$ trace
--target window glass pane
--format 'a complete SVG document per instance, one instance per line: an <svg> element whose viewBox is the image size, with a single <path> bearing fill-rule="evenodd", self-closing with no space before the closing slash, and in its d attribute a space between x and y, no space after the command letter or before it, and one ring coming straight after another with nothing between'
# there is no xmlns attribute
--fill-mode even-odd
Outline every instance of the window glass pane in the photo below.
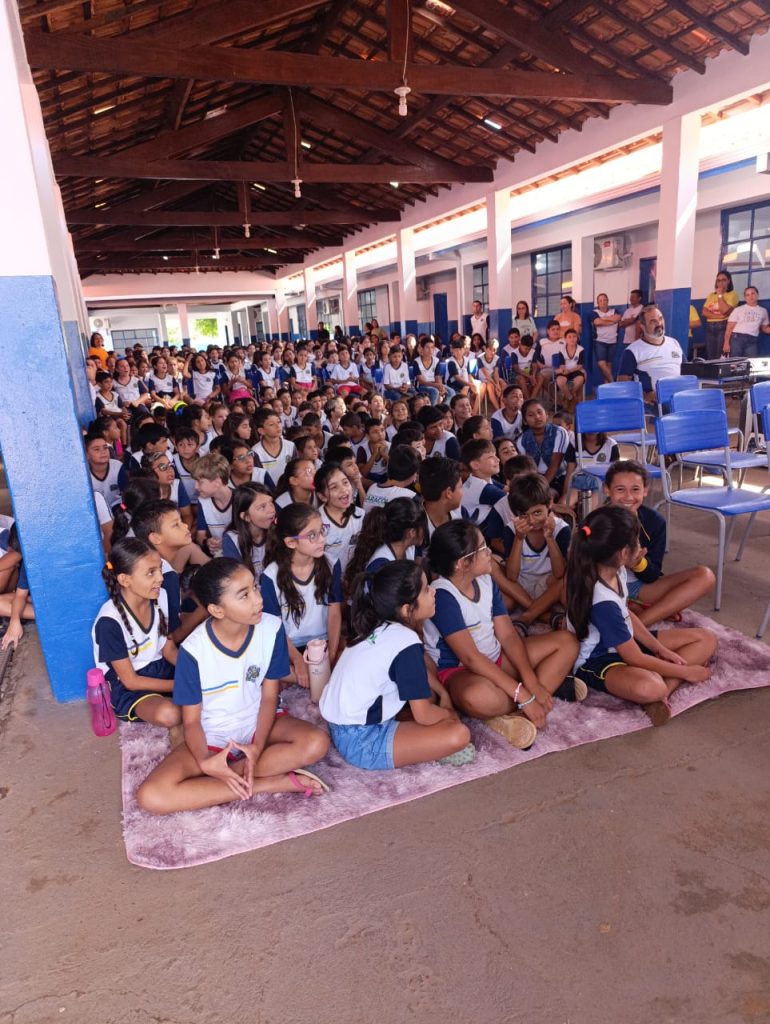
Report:
<svg viewBox="0 0 770 1024"><path fill-rule="evenodd" d="M736 290L742 301L743 298L743 291L749 282L749 277L748 272L740 272L738 273L733 273L732 276L734 289Z"/></svg>
<svg viewBox="0 0 770 1024"><path fill-rule="evenodd" d="M748 238L751 233L751 210L745 210L728 214L727 223L727 240L730 241Z"/></svg>
<svg viewBox="0 0 770 1024"><path fill-rule="evenodd" d="M760 271L752 270L750 277L750 282L743 282L739 289L734 277L734 282L741 298L743 301L743 288L749 283L758 289L761 302L770 300L770 269L766 269Z"/></svg>
<svg viewBox="0 0 770 1024"><path fill-rule="evenodd" d="M534 255L534 270L536 274L543 274L546 270L546 256L542 252Z"/></svg>
<svg viewBox="0 0 770 1024"><path fill-rule="evenodd" d="M732 274L743 268L748 268L751 248L751 244L749 240L731 242L726 245L723 252L722 265Z"/></svg>
<svg viewBox="0 0 770 1024"><path fill-rule="evenodd" d="M753 233L754 237L765 236L770 234L770 203L756 208L754 214Z"/></svg>
<svg viewBox="0 0 770 1024"><path fill-rule="evenodd" d="M562 271L571 270L571 246L567 246L562 249Z"/></svg>
<svg viewBox="0 0 770 1024"><path fill-rule="evenodd" d="M561 250L557 250L547 253L547 266L549 274L555 272L560 273L561 269Z"/></svg>
<svg viewBox="0 0 770 1024"><path fill-rule="evenodd" d="M547 290L549 294L561 295L561 287L562 277L561 273L549 273L547 280Z"/></svg>

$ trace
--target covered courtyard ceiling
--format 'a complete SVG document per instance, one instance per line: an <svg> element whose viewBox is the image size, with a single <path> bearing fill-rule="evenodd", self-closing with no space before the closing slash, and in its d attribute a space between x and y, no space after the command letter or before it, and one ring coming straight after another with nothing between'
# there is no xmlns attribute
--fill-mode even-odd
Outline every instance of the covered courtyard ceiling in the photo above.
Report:
<svg viewBox="0 0 770 1024"><path fill-rule="evenodd" d="M343 244L345 236L365 225L398 220L402 210L457 182L491 182L497 160L510 160L592 117L605 117L617 103L667 104L671 97L670 79L681 70L705 71L705 60L728 48L747 55L749 38L770 25L769 0L558 0L503 3L493 0L355 0L40 0L19 5L27 48L81 275L128 272L289 269L315 249ZM399 117L397 87L408 86L406 117ZM301 179L297 199L293 179Z"/></svg>

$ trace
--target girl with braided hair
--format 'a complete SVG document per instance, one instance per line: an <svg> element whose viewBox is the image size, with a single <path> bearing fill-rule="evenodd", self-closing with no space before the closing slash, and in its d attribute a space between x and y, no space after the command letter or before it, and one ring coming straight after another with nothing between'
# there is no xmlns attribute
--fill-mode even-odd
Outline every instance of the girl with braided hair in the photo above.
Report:
<svg viewBox="0 0 770 1024"><path fill-rule="evenodd" d="M135 538L126 538L113 546L102 573L110 597L98 611L92 632L95 665L103 671L111 692L111 702L117 717L126 721L140 720L172 729L181 724L181 711L171 700L177 647L168 635L168 605L163 583L160 555L145 541Z"/></svg>

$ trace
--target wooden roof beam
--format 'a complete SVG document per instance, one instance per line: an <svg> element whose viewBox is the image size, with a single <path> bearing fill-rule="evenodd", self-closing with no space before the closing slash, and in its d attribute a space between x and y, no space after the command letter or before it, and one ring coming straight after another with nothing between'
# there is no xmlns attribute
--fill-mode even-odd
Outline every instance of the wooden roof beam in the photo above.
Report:
<svg viewBox="0 0 770 1024"><path fill-rule="evenodd" d="M67 212L67 220L69 225L128 226L141 228L162 227L195 227L199 226L242 227L244 217L240 212L176 211L125 212L125 206L113 209L80 209ZM396 222L400 220L400 210L373 208L369 210L351 208L347 215L340 210L326 211L303 209L287 211L252 211L252 224L257 227L280 226L337 226L345 224L365 224L379 222Z"/></svg>
<svg viewBox="0 0 770 1024"><path fill-rule="evenodd" d="M230 0L225 4L218 0L141 28L120 38L133 41L140 39L149 42L176 45L181 49L222 40L264 27L275 21L322 6L329 0L260 0L259 4L251 0Z"/></svg>
<svg viewBox="0 0 770 1024"><path fill-rule="evenodd" d="M143 239L130 239L109 237L105 239L75 239L74 243L77 254L85 253L132 252L161 252L206 250L213 249L215 245L212 234L205 236L190 234L176 234ZM253 235L248 239L218 235L216 245L223 250L262 250L267 248L280 249L307 249L320 248L328 245L341 246L345 240L341 236L328 239L313 237L306 233L299 232L285 236Z"/></svg>
<svg viewBox="0 0 770 1024"><path fill-rule="evenodd" d="M694 26L704 30L744 56L749 55L749 45L734 34L723 29L717 24L713 17L707 17L684 0L668 0L670 7L692 21Z"/></svg>
<svg viewBox="0 0 770 1024"><path fill-rule="evenodd" d="M118 153L113 156L83 157L60 155L55 160L55 170L58 177L131 178L247 182L257 180L268 182L291 181L295 174L295 165L284 162L165 160L148 162ZM301 181L321 183L387 183L392 180L409 183L459 182L491 182L494 178L492 168L456 166L455 173L443 172L439 174L413 165L401 164L349 164L300 162L297 167Z"/></svg>
<svg viewBox="0 0 770 1024"><path fill-rule="evenodd" d="M403 65L383 61L367 62L336 57L319 61L317 56L272 50L266 51L198 46L182 48L126 41L125 37L110 39L29 32L26 36L27 57L32 67L108 72L114 74L282 85L310 88L392 92L403 80ZM672 87L664 81L655 79L625 79L615 75L570 75L514 70L408 64L405 76L415 92L453 95L586 100L666 104L672 101Z"/></svg>
<svg viewBox="0 0 770 1024"><path fill-rule="evenodd" d="M397 64L411 63L413 56L413 34L411 28L411 0L386 0L386 13L388 40L388 59Z"/></svg>
<svg viewBox="0 0 770 1024"><path fill-rule="evenodd" d="M229 257L214 260L209 256L198 257L194 253L190 256L171 257L167 259L150 257L136 261L125 258L114 257L97 260L90 257L79 262L81 273L114 271L123 272L151 272L157 270L194 270L198 269L223 270L256 270L271 269L279 265L288 265L302 263L300 259L291 259L269 256L264 259L251 257Z"/></svg>

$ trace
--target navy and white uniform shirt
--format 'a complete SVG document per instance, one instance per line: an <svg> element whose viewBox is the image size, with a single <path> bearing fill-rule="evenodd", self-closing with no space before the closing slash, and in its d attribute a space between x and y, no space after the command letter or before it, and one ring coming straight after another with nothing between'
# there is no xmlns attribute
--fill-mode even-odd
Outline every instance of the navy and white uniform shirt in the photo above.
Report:
<svg viewBox="0 0 770 1024"><path fill-rule="evenodd" d="M261 441L256 444L251 448L251 452L256 456L262 468L266 470L272 480L277 481L283 473L287 463L296 455L295 444L285 439L281 439L281 447L277 454L273 455L268 452Z"/></svg>
<svg viewBox="0 0 770 1024"><path fill-rule="evenodd" d="M90 477L93 490L101 494L110 509L121 498L119 480L122 468L121 461L110 459L105 477L101 479L94 475L92 469L90 472Z"/></svg>
<svg viewBox="0 0 770 1024"><path fill-rule="evenodd" d="M462 511L463 517L474 523L482 529L494 505L505 496L504 490L497 484L493 482L488 482L472 475L464 481L462 488Z"/></svg>
<svg viewBox="0 0 770 1024"><path fill-rule="evenodd" d="M373 553L366 567L366 572L374 572L389 562L398 560L391 547L387 544L382 544ZM415 546L411 545L407 547L404 557L404 561L414 561L417 552Z"/></svg>
<svg viewBox="0 0 770 1024"><path fill-rule="evenodd" d="M231 739L241 743L249 743L254 736L261 699L261 687L264 679L279 680L289 674L290 664L285 634L279 618L263 612L260 623L249 627L246 638L238 650L229 650L216 637L210 619L198 626L183 643L179 651L174 679L173 702L180 706L201 705L201 724L209 746L224 748Z"/></svg>
<svg viewBox="0 0 770 1024"><path fill-rule="evenodd" d="M485 575L474 579L474 599L469 598L460 592L451 581L442 577L430 583L436 594L436 609L433 617L424 623L424 636L426 650L439 669L459 667L460 662L445 639L451 635L467 629L480 653L495 663L502 650L494 630L494 616L508 615L500 593L491 576Z"/></svg>
<svg viewBox="0 0 770 1024"><path fill-rule="evenodd" d="M222 556L233 558L239 561L243 561L239 546L238 536L236 530L227 530L223 536L222 541ZM265 551L265 543L259 544L252 543L251 550L251 563L249 567L254 573L256 581L258 582L264 567Z"/></svg>
<svg viewBox="0 0 770 1024"><path fill-rule="evenodd" d="M328 605L343 602L341 567L338 561L332 568L332 581L328 592L322 601L317 600L315 594L315 570L308 580L301 582L295 578L295 585L304 602L304 609L299 622L295 622L277 582L278 566L273 561L264 569L259 582L265 611L271 615L279 616L283 623L288 639L298 648L304 647L311 639L325 639L328 635Z"/></svg>
<svg viewBox="0 0 770 1024"><path fill-rule="evenodd" d="M130 632L126 627L118 610L112 600L108 600L101 606L91 631L95 667L101 669L111 686L120 683L117 674L112 666L114 662L129 659L135 673L154 678L168 678L168 673L162 652L168 638L160 632L159 608L166 617L170 632L172 628L166 591L161 590L157 603L151 602L151 614L149 626L145 628L135 617L126 604L122 606L131 627Z"/></svg>
<svg viewBox="0 0 770 1024"><path fill-rule="evenodd" d="M321 697L320 710L325 720L338 725L374 725L392 720L409 700L430 699L431 692L424 660L423 645L417 633L400 623L390 622L377 627L369 637L344 650Z"/></svg>
<svg viewBox="0 0 770 1024"><path fill-rule="evenodd" d="M346 523L341 526L330 517L324 505L320 507L321 520L328 530L325 540L325 555L331 566L339 562L343 575L352 555L357 539L362 527L364 516L364 510L357 508L353 509Z"/></svg>
<svg viewBox="0 0 770 1024"><path fill-rule="evenodd" d="M497 411L492 415L491 420L493 439L503 438L507 438L515 442L523 431L523 425L521 413L517 413L515 419L511 423L506 417L502 409Z"/></svg>
<svg viewBox="0 0 770 1024"><path fill-rule="evenodd" d="M232 490L226 508L219 508L212 498L206 498L198 497L196 528L200 531L206 531L213 537L221 539L225 531L230 526L232 515Z"/></svg>
<svg viewBox="0 0 770 1024"><path fill-rule="evenodd" d="M628 594L626 572L625 568L621 567L617 576L619 592L599 578L594 587L588 635L581 643L579 653L574 668L576 672L586 661L617 652L618 647L633 638L633 626L627 606Z"/></svg>

